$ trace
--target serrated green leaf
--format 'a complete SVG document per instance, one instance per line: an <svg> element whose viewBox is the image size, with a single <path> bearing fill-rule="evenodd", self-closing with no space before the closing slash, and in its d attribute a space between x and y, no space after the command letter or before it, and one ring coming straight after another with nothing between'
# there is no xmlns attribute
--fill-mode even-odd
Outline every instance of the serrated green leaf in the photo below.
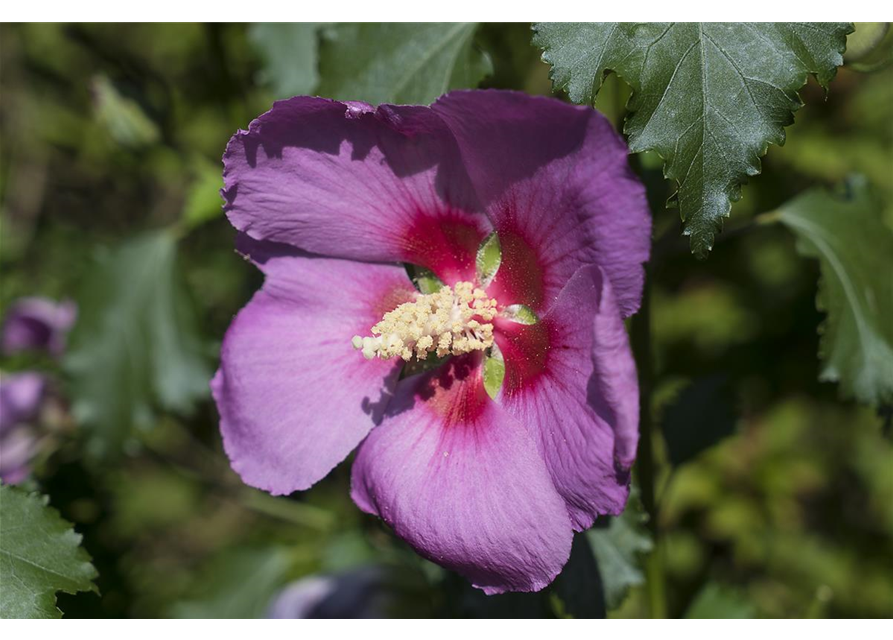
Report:
<svg viewBox="0 0 893 640"><path fill-rule="evenodd" d="M93 582L97 574L86 551L80 545L82 537L74 531L71 524L62 519L58 512L47 505L45 499L10 486L0 486L0 618L58 618L63 615L56 606L56 593L60 591L71 594L83 591L97 591Z"/></svg>
<svg viewBox="0 0 893 640"><path fill-rule="evenodd" d="M740 186L761 170L760 159L770 143L784 144L786 126L793 122L793 112L803 106L797 93L812 73L825 88L841 63L851 25L842 23L541 23L535 25L534 43L544 49L543 59L551 65L554 88L566 90L573 101L592 104L607 71L614 71L633 87L625 128L632 152L655 150L665 159L664 174L678 185L672 204L678 205L693 253L705 258L734 202L740 198Z"/></svg>
<svg viewBox="0 0 893 640"><path fill-rule="evenodd" d="M191 306L179 280L176 265L176 240L170 232L163 231L146 234L123 245L99 261L88 278L78 300L79 316L64 363L70 377L74 416L89 431L87 451L97 456L120 450L137 427L151 427L155 406L181 413L188 413L196 401L207 396L210 371L195 324Z"/></svg>
<svg viewBox="0 0 893 640"><path fill-rule="evenodd" d="M489 353L485 356L483 374L484 387L488 395L493 399L495 399L502 385L505 375L505 364L503 356L497 345L494 344L490 349Z"/></svg>
<svg viewBox="0 0 893 640"><path fill-rule="evenodd" d="M878 204L873 200L863 179L858 179L851 183L848 196L835 195L823 189L812 189L780 207L777 218L798 236L797 249L802 255L819 259L822 274L817 301L818 307L828 313L821 329L820 356L824 363L820 379L839 382L843 394L873 405L893 402L893 264L893 233L880 219Z"/></svg>
<svg viewBox="0 0 893 640"><path fill-rule="evenodd" d="M476 266L477 276L481 286L486 287L495 277L501 263L501 247L497 232L492 232L484 240L478 250L476 257Z"/></svg>
<svg viewBox="0 0 893 640"><path fill-rule="evenodd" d="M270 85L276 97L281 99L297 95L311 94L319 83L317 30L323 23L254 23L248 27L248 38L264 59L264 65L262 81Z"/></svg>
<svg viewBox="0 0 893 640"><path fill-rule="evenodd" d="M653 546L650 536L645 526L647 516L636 493L632 492L625 510L620 516L601 519L593 528L586 532L588 540L597 561L602 581L607 608L611 610L620 606L629 588L644 583L644 574L640 567L640 556L649 553Z"/></svg>
<svg viewBox="0 0 893 640"><path fill-rule="evenodd" d="M428 104L450 89L474 88L492 69L489 58L474 48L472 42L478 23L362 23L358 24L339 24L322 30L320 53L320 95L336 99L365 101L371 103Z"/></svg>

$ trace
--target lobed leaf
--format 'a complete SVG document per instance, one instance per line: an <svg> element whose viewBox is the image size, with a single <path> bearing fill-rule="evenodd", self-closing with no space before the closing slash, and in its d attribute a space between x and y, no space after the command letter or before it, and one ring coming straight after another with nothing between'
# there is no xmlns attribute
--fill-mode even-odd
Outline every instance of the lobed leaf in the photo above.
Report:
<svg viewBox="0 0 893 640"><path fill-rule="evenodd" d="M606 73L612 70L627 81L633 89L626 126L631 152L656 151L665 159L664 172L679 188L670 203L678 208L694 254L705 258L731 209L731 203L740 199L740 186L761 170L760 159L770 143L784 144L786 126L793 122L793 112L803 106L797 93L812 73L825 88L841 62L851 24L841 23L537 23L533 42L544 50L543 59L552 66L551 76L556 89L565 89L575 103L593 103Z"/></svg>
<svg viewBox="0 0 893 640"><path fill-rule="evenodd" d="M797 250L804 256L819 259L821 274L817 305L828 314L821 328L820 356L824 363L820 376L821 380L838 381L844 394L872 405L893 404L893 265L893 231L882 222L878 205L871 196L863 179L856 179L850 186L850 192L841 197L822 189L812 189L781 206L777 218L797 235Z"/></svg>
<svg viewBox="0 0 893 640"><path fill-rule="evenodd" d="M82 537L74 531L71 524L61 518L58 512L47 505L46 499L14 487L3 485L0 489L0 591L0 618L58 618L63 615L56 606L56 591L72 594L83 591L97 591L93 582L97 574L86 551L80 545Z"/></svg>
<svg viewBox="0 0 893 640"><path fill-rule="evenodd" d="M640 566L640 556L648 553L652 550L653 544L645 525L647 517L639 499L635 492L631 492L627 507L620 516L601 519L586 534L599 568L606 604L609 611L620 606L630 587L636 586L644 583L645 578Z"/></svg>
<svg viewBox="0 0 893 640"><path fill-rule="evenodd" d="M78 301L80 314L64 364L70 376L74 415L79 422L89 429L88 450L95 455L105 455L121 448L137 428L151 426L154 406L181 413L188 413L196 401L207 396L210 371L190 305L176 271L176 240L170 232L162 231L148 234L126 243L100 261L94 268Z"/></svg>

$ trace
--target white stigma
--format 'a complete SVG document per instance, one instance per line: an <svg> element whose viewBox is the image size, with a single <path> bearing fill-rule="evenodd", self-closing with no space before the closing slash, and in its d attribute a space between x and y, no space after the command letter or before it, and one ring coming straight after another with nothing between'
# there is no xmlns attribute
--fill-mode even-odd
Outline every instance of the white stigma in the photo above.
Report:
<svg viewBox="0 0 893 640"><path fill-rule="evenodd" d="M415 301L404 303L384 315L382 320L371 328L372 337L353 336L352 341L353 348L361 351L366 359L378 358L387 359L397 356L408 362L414 356L423 361L432 351L438 357L463 354L489 348L493 343L493 328L491 321L497 315L496 300L488 298L485 292L468 282L457 282L454 287L444 286L436 293L424 295L418 293Z"/></svg>

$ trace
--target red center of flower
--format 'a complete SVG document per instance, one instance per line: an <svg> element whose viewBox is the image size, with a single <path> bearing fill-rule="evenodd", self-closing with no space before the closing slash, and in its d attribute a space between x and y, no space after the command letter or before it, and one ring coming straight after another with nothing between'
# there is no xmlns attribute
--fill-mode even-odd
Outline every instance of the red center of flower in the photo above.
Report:
<svg viewBox="0 0 893 640"><path fill-rule="evenodd" d="M413 222L406 230L403 241L406 261L430 269L445 283L473 279L475 272L475 256L479 246L486 233L470 221L468 215L456 212L436 217L419 214L413 217Z"/></svg>
<svg viewBox="0 0 893 640"><path fill-rule="evenodd" d="M497 298L504 304L521 303L533 309L540 309L544 297L543 280L543 271L533 247L520 235L512 231L498 231L502 252L502 259L499 269L487 290L490 295Z"/></svg>

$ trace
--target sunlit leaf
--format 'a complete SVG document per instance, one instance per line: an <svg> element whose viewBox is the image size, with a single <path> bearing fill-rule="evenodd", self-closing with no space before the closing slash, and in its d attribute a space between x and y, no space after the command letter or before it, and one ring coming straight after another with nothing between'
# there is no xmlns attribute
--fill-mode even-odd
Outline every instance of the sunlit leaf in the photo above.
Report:
<svg viewBox="0 0 893 640"><path fill-rule="evenodd" d="M320 70L321 80L318 90L320 95L336 99L365 101L371 103L428 104L450 89L475 87L492 69L489 58L474 48L473 39L478 23L344 23L323 29L320 50Z"/></svg>
<svg viewBox="0 0 893 640"><path fill-rule="evenodd" d="M83 591L96 591L93 581L97 574L86 551L80 546L81 538L56 510L48 506L46 499L11 486L0 486L0 618L58 618L63 615L56 606L56 593L60 591L71 594Z"/></svg>
<svg viewBox="0 0 893 640"><path fill-rule="evenodd" d="M415 287L423 294L432 294L438 292L443 288L444 284L431 270L414 265L407 265L407 272Z"/></svg>
<svg viewBox="0 0 893 640"><path fill-rule="evenodd" d="M505 375L505 364L503 356L497 345L494 344L485 358L484 363L483 377L485 390L491 398L495 399L502 385Z"/></svg>
<svg viewBox="0 0 893 640"><path fill-rule="evenodd" d="M195 325L194 317L176 268L176 240L168 231L146 234L127 243L101 258L88 279L78 300L79 316L64 364L70 376L74 416L89 432L89 451L100 456L118 450L133 434L134 428L151 426L155 407L188 414L196 401L207 395L210 372Z"/></svg>
<svg viewBox="0 0 893 640"><path fill-rule="evenodd" d="M797 235L800 254L820 260L821 275L817 305L828 314L821 328L820 356L824 365L820 376L822 380L838 381L844 394L873 405L893 402L893 269L893 233L880 219L878 203L872 198L863 179L859 178L850 183L848 194L833 194L822 189L810 190L781 207L777 218Z"/></svg>
<svg viewBox="0 0 893 640"><path fill-rule="evenodd" d="M873 52L876 47L884 40L890 30L890 23L886 22L854 22L854 31L847 37L847 48L845 56L845 62L849 63L861 60Z"/></svg>
<svg viewBox="0 0 893 640"><path fill-rule="evenodd" d="M554 87L566 90L573 101L592 104L607 71L614 71L633 87L625 129L632 152L655 150L665 159L664 174L679 186L672 203L678 206L694 254L705 258L734 202L740 198L740 186L761 170L760 159L770 143L783 145L786 126L793 122L793 112L803 106L797 93L812 73L825 88L841 63L851 25L842 23L538 23L534 43L544 49L543 59L551 65Z"/></svg>
<svg viewBox="0 0 893 640"><path fill-rule="evenodd" d="M482 286L488 286L495 276L501 263L501 259L502 255L500 242L497 234L493 232L483 241L476 255L476 270L478 279Z"/></svg>
<svg viewBox="0 0 893 640"><path fill-rule="evenodd" d="M535 312L525 305L519 304L513 304L505 307L501 313L501 316L509 320L520 324L529 325L535 324L539 321Z"/></svg>
<svg viewBox="0 0 893 640"><path fill-rule="evenodd" d="M856 22L855 27L855 32L848 37L845 60L848 67L861 72L874 72L890 66L893 62L893 31L889 22Z"/></svg>

